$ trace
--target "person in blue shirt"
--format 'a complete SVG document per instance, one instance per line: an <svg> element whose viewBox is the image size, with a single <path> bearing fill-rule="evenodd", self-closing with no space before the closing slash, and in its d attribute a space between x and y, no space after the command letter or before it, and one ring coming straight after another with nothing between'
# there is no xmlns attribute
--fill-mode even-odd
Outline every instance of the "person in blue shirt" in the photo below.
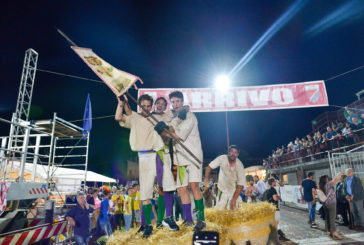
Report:
<svg viewBox="0 0 364 245"><path fill-rule="evenodd" d="M335 140L338 135L338 133L332 130L331 127L327 127L326 139L329 140L329 143L331 147L331 149L334 149L338 147L337 141Z"/></svg>
<svg viewBox="0 0 364 245"><path fill-rule="evenodd" d="M112 212L112 208L110 206L110 201L111 193L109 192L104 192L104 198L103 198L101 203L100 210L99 222L101 230L105 232L107 236L110 236L112 233L112 231L109 219L109 212Z"/></svg>
<svg viewBox="0 0 364 245"><path fill-rule="evenodd" d="M77 205L70 210L66 215L66 218L69 222L74 228L74 238L77 245L87 245L89 241L90 237L90 223L89 214L93 212L94 211L92 207L88 204L86 200L86 196L84 192L79 192L77 196Z"/></svg>
<svg viewBox="0 0 364 245"><path fill-rule="evenodd" d="M364 230L364 212L363 208L364 192L362 183L359 177L355 176L355 172L350 168L346 170L347 177L348 176L344 184L344 189L346 193L346 198L349 202L349 205L352 205L353 212L354 218L354 223L357 228L361 230Z"/></svg>
<svg viewBox="0 0 364 245"><path fill-rule="evenodd" d="M316 223L315 222L316 202L316 192L317 186L315 182L313 180L315 176L313 171L308 173L308 178L304 179L301 184L300 188L301 198L303 200L305 200L308 205L309 215L309 224L311 224L311 228L316 228L318 227Z"/></svg>

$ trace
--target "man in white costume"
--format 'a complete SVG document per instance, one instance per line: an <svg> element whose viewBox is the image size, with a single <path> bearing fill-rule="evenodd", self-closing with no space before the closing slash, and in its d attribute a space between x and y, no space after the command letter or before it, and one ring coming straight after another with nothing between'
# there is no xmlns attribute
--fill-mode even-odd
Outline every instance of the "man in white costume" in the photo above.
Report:
<svg viewBox="0 0 364 245"><path fill-rule="evenodd" d="M162 132L162 139L164 140L165 146L163 152L163 179L162 181L163 185L158 188L159 195L157 204L158 208L157 213L157 228L164 226L169 228L174 227L174 222L172 214L173 208L174 191L176 191L176 187L171 167L173 155L173 149L171 139ZM160 97L155 100L153 116L159 121L163 121L169 123L172 119L172 115L171 111L166 111L167 105L167 101L164 97ZM163 217L166 216L166 218Z"/></svg>
<svg viewBox="0 0 364 245"><path fill-rule="evenodd" d="M233 210L237 208L237 203L242 202L240 194L246 184L245 177L245 172L244 167L242 163L238 158L239 154L239 148L235 145L231 145L228 150L228 155L225 154L218 157L210 163L206 170L204 182L207 188L209 184L209 177L211 170L220 167L219 175L218 180L218 192L216 208L221 210L227 207L229 210Z"/></svg>
<svg viewBox="0 0 364 245"><path fill-rule="evenodd" d="M163 159L164 143L162 139L154 129L154 124L148 112L151 112L153 103L153 99L148 95L142 95L139 99L140 104L146 111L142 110L141 114L131 111L128 104L120 101L115 114L115 120L119 122L120 126L130 128L130 133L129 142L132 150L138 152L139 162L140 199L142 202L142 207L145 221L143 237L148 238L152 233L153 229L151 223L152 206L151 201L153 197L154 185L154 181L156 177L160 186L163 186L162 182L163 178L163 160L168 161L170 158ZM169 219L170 223L170 229L175 230L179 230L173 219ZM123 115L123 109L125 109L126 115Z"/></svg>
<svg viewBox="0 0 364 245"><path fill-rule="evenodd" d="M206 227L204 213L204 207L202 194L199 188L199 183L202 182L202 162L203 156L200 137L198 127L198 122L194 114L188 110L184 105L184 100L182 92L178 91L174 91L169 96L172 107L173 118L169 125L173 127L169 128L174 138L182 142L184 146L188 149L197 157L198 161L191 156L180 144L174 144L176 158L174 162L178 166L177 175L177 190L181 197L182 204L186 219L183 224L186 226L195 226L194 231L200 231ZM195 225L192 218L191 207L191 200L188 189L188 185L191 188L194 199L195 205L198 215L198 221ZM159 132L163 129L168 127L164 122L161 122L156 126L160 128Z"/></svg>

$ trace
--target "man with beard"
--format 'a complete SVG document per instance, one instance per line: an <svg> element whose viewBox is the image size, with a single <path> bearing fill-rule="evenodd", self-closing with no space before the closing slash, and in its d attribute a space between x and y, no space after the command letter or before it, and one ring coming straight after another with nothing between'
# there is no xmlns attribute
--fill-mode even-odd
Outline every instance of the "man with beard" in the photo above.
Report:
<svg viewBox="0 0 364 245"><path fill-rule="evenodd" d="M152 208L151 199L153 198L154 184L155 177L161 187L162 186L163 170L163 154L164 144L162 139L154 130L154 123L150 117L150 113L152 109L153 102L153 98L146 94L139 97L139 103L144 109L140 114L135 112L131 111L128 105L122 101L119 101L115 116L115 120L119 122L120 126L130 128L130 133L129 142L132 150L138 152L139 162L140 199L143 205L142 206L145 222L143 238L147 238L152 234L153 228L151 224ZM172 218L170 224L170 229L177 230L179 229ZM125 109L126 115L122 114Z"/></svg>
<svg viewBox="0 0 364 245"><path fill-rule="evenodd" d="M218 157L210 163L206 170L205 175L204 183L207 188L209 184L209 177L211 170L220 167L219 175L218 180L218 184L219 192L218 192L216 208L220 210L224 209L227 206L228 209L233 210L237 208L237 202L242 202L240 194L244 187L245 183L245 172L244 167L242 163L238 158L239 154L239 148L235 145L230 145L228 151L228 155L225 154Z"/></svg>

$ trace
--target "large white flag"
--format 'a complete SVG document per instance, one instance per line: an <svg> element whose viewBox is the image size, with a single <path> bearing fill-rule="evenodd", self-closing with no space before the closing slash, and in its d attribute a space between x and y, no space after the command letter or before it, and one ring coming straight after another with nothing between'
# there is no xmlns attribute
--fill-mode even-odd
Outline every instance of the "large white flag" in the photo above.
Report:
<svg viewBox="0 0 364 245"><path fill-rule="evenodd" d="M142 82L140 78L136 76L118 69L112 66L97 55L91 49L74 46L71 47L80 57L97 75L113 92L118 97L122 95L138 80Z"/></svg>

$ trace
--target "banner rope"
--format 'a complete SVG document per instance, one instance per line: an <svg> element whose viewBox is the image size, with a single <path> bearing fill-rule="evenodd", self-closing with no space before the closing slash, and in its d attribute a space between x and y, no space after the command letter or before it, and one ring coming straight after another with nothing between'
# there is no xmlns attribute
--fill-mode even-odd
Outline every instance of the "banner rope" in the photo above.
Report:
<svg viewBox="0 0 364 245"><path fill-rule="evenodd" d="M61 76L69 77L77 79L85 80L100 83L105 83L99 80L92 79L79 76L72 75L58 72L51 71L49 70L41 69L37 68L36 70L42 72L48 73ZM333 80L337 78L348 74L353 72L364 68L364 65L362 65L360 66L345 72L339 74L324 80L324 81L328 82L327 81Z"/></svg>
<svg viewBox="0 0 364 245"><path fill-rule="evenodd" d="M103 83L102 81L88 78L86 78L79 76L71 75L63 73L56 72L42 69L37 68L36 70L42 72L48 73L61 76L69 77L77 79L90 81L94 82Z"/></svg>
<svg viewBox="0 0 364 245"><path fill-rule="evenodd" d="M362 65L353 69L337 75L325 80L325 81L329 81L337 78L341 76L343 76L352 72L357 71L355 70L359 70L363 68L364 68L364 65Z"/></svg>

